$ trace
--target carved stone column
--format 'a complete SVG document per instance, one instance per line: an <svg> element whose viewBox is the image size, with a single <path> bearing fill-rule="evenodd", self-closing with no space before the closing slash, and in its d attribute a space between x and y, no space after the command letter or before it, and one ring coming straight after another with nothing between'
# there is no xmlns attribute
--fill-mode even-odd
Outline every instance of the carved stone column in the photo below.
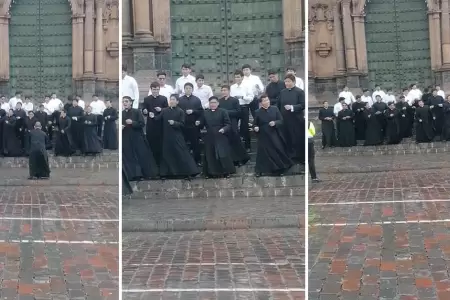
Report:
<svg viewBox="0 0 450 300"><path fill-rule="evenodd" d="M359 71L360 71L366 74L368 73L367 50L365 32L365 22L363 14L353 15L353 21L355 33L356 49L357 64Z"/></svg>
<svg viewBox="0 0 450 300"><path fill-rule="evenodd" d="M86 2L85 16L84 37L85 44L84 47L84 75L88 77L92 77L94 73L94 0L85 0Z"/></svg>
<svg viewBox="0 0 450 300"><path fill-rule="evenodd" d="M97 77L103 77L104 73L104 64L105 60L104 56L105 52L105 48L103 38L104 38L103 25L103 14L104 4L105 0L96 0L96 12L95 35L95 73Z"/></svg>
<svg viewBox="0 0 450 300"><path fill-rule="evenodd" d="M340 9L338 1L337 3L335 3L333 8L334 30L335 41L336 53L336 61L337 71L338 75L344 75L346 70L345 65L345 51L343 41L343 34L342 27Z"/></svg>
<svg viewBox="0 0 450 300"><path fill-rule="evenodd" d="M83 62L84 64L83 57L83 16L78 15L74 15L72 18L72 78L76 79L83 76Z"/></svg>
<svg viewBox="0 0 450 300"><path fill-rule="evenodd" d="M166 44L170 43L170 1L164 0L152 0L153 24L153 36L158 42Z"/></svg>
<svg viewBox="0 0 450 300"><path fill-rule="evenodd" d="M450 68L450 25L449 4L449 0L442 0L441 11L442 14L441 17L442 43L443 65L442 67L446 68Z"/></svg>
<svg viewBox="0 0 450 300"><path fill-rule="evenodd" d="M430 52L432 64L432 70L436 70L440 69L442 65L441 38L440 18L440 14L438 10L432 10L428 12L429 16L429 21L430 43Z"/></svg>
<svg viewBox="0 0 450 300"><path fill-rule="evenodd" d="M5 81L9 80L9 76L10 76L9 72L10 70L9 65L10 61L9 46L9 16L8 15L4 16L0 16L0 39L3 41L0 44L0 81Z"/></svg>
<svg viewBox="0 0 450 300"><path fill-rule="evenodd" d="M354 72L357 70L356 59L354 36L351 12L350 7L350 0L342 0L342 12L343 18L344 32L345 50L346 54L347 70L350 72Z"/></svg>
<svg viewBox="0 0 450 300"><path fill-rule="evenodd" d="M131 17L131 4L130 0L122 0L122 17L121 15L122 21L122 41L124 44L132 40L132 36Z"/></svg>
<svg viewBox="0 0 450 300"><path fill-rule="evenodd" d="M153 36L150 30L151 26L150 25L150 5L149 0L133 0L133 8L135 25L134 28L134 34L135 38L141 41L148 41L153 40Z"/></svg>

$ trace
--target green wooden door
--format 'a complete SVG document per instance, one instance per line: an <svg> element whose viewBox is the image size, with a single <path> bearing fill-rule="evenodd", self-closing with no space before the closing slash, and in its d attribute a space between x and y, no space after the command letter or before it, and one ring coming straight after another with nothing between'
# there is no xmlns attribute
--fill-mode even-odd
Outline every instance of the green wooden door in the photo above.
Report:
<svg viewBox="0 0 450 300"><path fill-rule="evenodd" d="M9 31L10 37L10 92L12 96L17 91L21 91L26 95L31 95L35 100L42 99L46 94L57 93L60 98L72 94L72 39L71 8L68 0L17 0L12 3L10 12L11 16Z"/></svg>
<svg viewBox="0 0 450 300"><path fill-rule="evenodd" d="M433 77L431 69L429 30L428 18L426 1L422 0L370 0L367 5L366 14L366 33L369 75L370 88L373 88L375 84L380 84L384 89L389 87L399 90L413 83L417 83L422 88L433 83Z"/></svg>
<svg viewBox="0 0 450 300"><path fill-rule="evenodd" d="M284 73L284 48L282 16L282 0L199 0L195 1L173 0L171 4L172 60L172 77L181 76L181 67L183 63L191 64L196 74L204 74L207 83L211 85L217 92L220 85L232 82L234 70L241 68L243 64L250 64L255 70L255 74L261 75L263 82L267 76L267 70L276 68L280 73Z"/></svg>

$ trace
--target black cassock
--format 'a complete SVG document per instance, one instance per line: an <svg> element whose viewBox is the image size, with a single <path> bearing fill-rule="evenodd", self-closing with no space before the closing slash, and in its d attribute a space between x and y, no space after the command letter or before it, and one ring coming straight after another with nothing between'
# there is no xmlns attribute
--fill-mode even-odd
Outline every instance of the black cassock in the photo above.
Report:
<svg viewBox="0 0 450 300"><path fill-rule="evenodd" d="M50 133L49 132L49 127L50 127L48 123L50 120L50 118L48 114L44 111L37 111L35 114L36 119L41 123L43 131L48 134L49 141L47 147L47 149L51 149L52 147L51 140L52 138Z"/></svg>
<svg viewBox="0 0 450 300"><path fill-rule="evenodd" d="M147 118L146 129L146 134L147 140L152 151L156 162L159 166L161 160L162 142L162 124L161 120L153 118ZM143 109L146 109L148 113L154 113L155 116L158 116L161 112L156 111L155 107L159 107L162 109L168 107L168 101L165 96L159 95L155 97L151 95L144 98Z"/></svg>
<svg viewBox="0 0 450 300"><path fill-rule="evenodd" d="M401 138L410 137L412 136L412 124L414 117L414 112L411 106L405 101L401 101L401 102L396 103L396 107L399 112L399 116L400 134Z"/></svg>
<svg viewBox="0 0 450 300"><path fill-rule="evenodd" d="M255 174L271 174L283 172L292 167L293 161L290 159L285 138L282 130L283 122L283 118L277 106L271 106L266 109L262 107L255 112L255 118L253 124L254 127L259 127L259 131L257 133L258 140L257 145L257 152L255 168ZM273 121L275 122L275 126L270 126L269 123Z"/></svg>
<svg viewBox="0 0 450 300"><path fill-rule="evenodd" d="M0 109L0 156L4 155L3 154L3 133L4 123L6 116L6 111L2 109Z"/></svg>
<svg viewBox="0 0 450 300"><path fill-rule="evenodd" d="M286 139L288 150L292 156L293 160L296 162L305 163L305 121L304 117L305 101L305 95L304 91L296 87L289 89L285 89L281 91L280 96L279 107L283 120L283 127ZM293 111L288 111L283 107L286 105L292 105L294 109Z"/></svg>
<svg viewBox="0 0 450 300"><path fill-rule="evenodd" d="M270 100L271 105L278 105L278 103L280 96L281 91L285 89L286 87L283 81L281 80L277 81L279 82L271 82L267 85L266 89L266 93Z"/></svg>
<svg viewBox="0 0 450 300"><path fill-rule="evenodd" d="M355 138L357 140L365 140L366 122L364 114L366 103L364 102L354 102L352 106L352 110L354 114L354 118Z"/></svg>
<svg viewBox="0 0 450 300"><path fill-rule="evenodd" d="M385 111L386 123L387 121L386 128L386 132L387 144L399 144L402 139L400 128L400 120L401 116L399 111L396 109L390 110L392 109L388 109Z"/></svg>
<svg viewBox="0 0 450 300"><path fill-rule="evenodd" d="M231 123L226 110L219 108L215 110L206 110L203 115L200 121L200 128L205 127L206 129L206 133L203 138L204 144L204 174L212 176L220 176L232 174L236 172L232 155L231 154L229 140L225 133L232 129L231 128ZM219 133L222 128L224 133Z"/></svg>
<svg viewBox="0 0 450 300"><path fill-rule="evenodd" d="M31 118L27 117L25 120L24 137L24 150L26 155L29 155L30 151L30 133L33 129L34 131L34 125L36 124L37 120L35 117Z"/></svg>
<svg viewBox="0 0 450 300"><path fill-rule="evenodd" d="M101 138L98 134L97 127L97 122L98 120L97 115L91 114L86 114L83 119L83 129L84 127L83 134L84 134L83 138L83 154L97 154L102 152Z"/></svg>
<svg viewBox="0 0 450 300"><path fill-rule="evenodd" d="M29 162L29 173L30 177L44 178L48 178L50 175L50 170L48 160L48 156L46 148L48 143L48 137L46 133L39 129L34 129L29 132L30 143Z"/></svg>
<svg viewBox="0 0 450 300"><path fill-rule="evenodd" d="M325 147L332 147L337 145L336 136L335 123L334 125L335 115L332 107L327 107L329 108L321 108L319 111L319 118L322 122L321 126L322 132L322 146ZM328 117L333 119L331 120L325 120L325 118L329 118Z"/></svg>
<svg viewBox="0 0 450 300"><path fill-rule="evenodd" d="M382 102L375 102L372 107L373 113L376 117L377 118L379 123L381 125L383 136L382 134L383 140L386 133L386 119L384 113L388 108L388 106L386 103Z"/></svg>
<svg viewBox="0 0 450 300"><path fill-rule="evenodd" d="M239 100L233 97L229 97L228 99L222 98L219 101L219 107L227 111L231 124L231 128L226 133L230 143L230 149L233 160L236 165L242 165L247 163L250 159L241 141L238 127L238 123L241 111L240 109Z"/></svg>
<svg viewBox="0 0 450 300"><path fill-rule="evenodd" d="M190 153L183 134L183 128L185 124L185 113L180 107L170 108L170 107L162 110L162 112L156 118L162 122L162 132L163 138L162 142L161 173L161 177L182 177L195 176L200 173L195 161ZM173 120L175 124L171 125L169 120Z"/></svg>
<svg viewBox="0 0 450 300"><path fill-rule="evenodd" d="M70 134L72 145L75 150L83 151L84 127L84 123L83 125L84 117L84 110L79 106L70 106L67 111L67 116L71 119Z"/></svg>
<svg viewBox="0 0 450 300"><path fill-rule="evenodd" d="M117 126L116 121L118 116L117 111L115 108L111 107L104 109L103 116L104 120L103 141L103 148L106 149L113 150L117 150L118 148L118 141Z"/></svg>
<svg viewBox="0 0 450 300"><path fill-rule="evenodd" d="M431 113L429 108L428 106L425 106L421 107L417 107L416 110L415 120L416 132L416 142L419 143L430 142L432 141L434 137L434 133L432 125L431 117Z"/></svg>
<svg viewBox="0 0 450 300"><path fill-rule="evenodd" d="M72 123L68 116L64 117L60 117L56 122L54 131L55 143L54 152L55 156L71 156L74 152L72 140L71 135L71 130L70 130Z"/></svg>
<svg viewBox="0 0 450 300"><path fill-rule="evenodd" d="M338 137L339 145L342 147L351 147L356 145L355 132L353 121L354 117L353 111L349 109L344 109L346 110L341 110L338 114L337 121L339 124L338 129L339 127ZM347 120L343 118L348 117Z"/></svg>
<svg viewBox="0 0 450 300"><path fill-rule="evenodd" d="M441 135L444 122L444 111L443 107L444 101L443 97L442 97L438 95L436 96L431 96L430 99L430 108L432 119L432 124L436 135Z"/></svg>
<svg viewBox="0 0 450 300"><path fill-rule="evenodd" d="M19 157L24 155L23 150L20 139L17 133L16 120L15 115L10 117L6 117L3 126L3 155L13 157Z"/></svg>
<svg viewBox="0 0 450 300"><path fill-rule="evenodd" d="M446 141L450 141L450 102L447 102L447 100L444 104L443 109L444 107L444 121L442 135L442 140Z"/></svg>
<svg viewBox="0 0 450 300"><path fill-rule="evenodd" d="M366 130L364 146L372 146L379 145L383 143L383 135L382 126L380 123L380 119L376 116L374 112L375 110L372 108L365 110L364 114L366 122Z"/></svg>
<svg viewBox="0 0 450 300"><path fill-rule="evenodd" d="M134 181L143 178L153 178L158 176L158 167L154 159L153 154L145 138L143 131L145 124L145 122L141 111L137 109L122 110L122 125L124 126L122 132L122 153L123 167L130 181ZM132 120L132 124L126 124L127 119Z"/></svg>
<svg viewBox="0 0 450 300"><path fill-rule="evenodd" d="M25 123L27 116L26 112L22 109L18 110L14 110L14 115L16 118L16 133L18 136L21 143L21 146L24 150L25 146L25 133L26 125Z"/></svg>
<svg viewBox="0 0 450 300"><path fill-rule="evenodd" d="M191 149L193 153L194 159L197 163L201 163L201 154L200 139L201 135L199 128L195 126L195 122L201 118L204 111L201 102L199 98L193 95L189 96L183 95L185 96L180 97L178 107L180 108L186 113L185 118L185 123L183 127L183 131L185 139L190 145ZM192 114L188 115L186 112L188 110L193 110Z"/></svg>
<svg viewBox="0 0 450 300"><path fill-rule="evenodd" d="M129 181L124 167L122 167L122 194L125 195L129 195L133 193L133 190Z"/></svg>

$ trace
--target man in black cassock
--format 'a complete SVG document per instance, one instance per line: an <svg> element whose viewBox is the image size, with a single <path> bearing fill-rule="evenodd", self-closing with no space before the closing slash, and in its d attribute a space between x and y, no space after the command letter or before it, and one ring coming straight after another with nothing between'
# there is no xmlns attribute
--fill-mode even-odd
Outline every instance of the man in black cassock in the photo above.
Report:
<svg viewBox="0 0 450 300"><path fill-rule="evenodd" d="M358 95L355 97L357 101L352 104L351 108L354 114L354 118L355 138L357 140L365 140L366 123L364 114L366 103L362 101L361 97L362 96Z"/></svg>
<svg viewBox="0 0 450 300"><path fill-rule="evenodd" d="M353 121L354 119L354 115L353 110L349 109L347 103L342 103L342 110L338 113L337 120L338 124L339 122L338 139L339 145L342 147L351 147L356 145L355 133Z"/></svg>
<svg viewBox="0 0 450 300"><path fill-rule="evenodd" d="M24 134L24 150L26 155L29 155L30 151L30 133L33 129L34 131L35 124L37 121L37 119L36 119L33 111L29 111L28 114L27 118L25 119Z"/></svg>
<svg viewBox="0 0 450 300"><path fill-rule="evenodd" d="M414 113L412 108L406 100L405 96L401 94L400 99L400 101L395 104L396 107L399 112L399 116L400 134L401 138L410 137L412 136L412 121L414 117Z"/></svg>
<svg viewBox="0 0 450 300"><path fill-rule="evenodd" d="M450 141L450 95L448 95L443 107L444 109L444 121L442 135L442 141Z"/></svg>
<svg viewBox="0 0 450 300"><path fill-rule="evenodd" d="M386 133L386 118L384 114L384 113L388 108L387 104L384 102L382 102L382 99L380 95L376 95L376 101L373 105L372 107L373 113L377 119L382 129L382 133L383 141Z"/></svg>
<svg viewBox="0 0 450 300"><path fill-rule="evenodd" d="M438 90L437 89L433 89L432 91L432 95L429 99L431 115L432 115L432 122L434 131L436 136L440 136L442 133L443 126L444 122L444 108L443 110L444 101L443 97L437 94Z"/></svg>
<svg viewBox="0 0 450 300"><path fill-rule="evenodd" d="M162 125L161 121L154 118L147 118L146 129L146 137L153 154L156 162L159 166L161 161L162 141ZM146 117L151 111L156 117L161 113L162 109L168 107L168 100L166 97L159 94L160 90L160 85L157 81L150 84L151 95L144 98L143 109L143 113Z"/></svg>
<svg viewBox="0 0 450 300"><path fill-rule="evenodd" d="M284 81L280 80L278 74L275 70L270 70L268 73L270 82L266 87L266 93L268 96L270 100L271 105L278 105L278 103L281 91L286 88Z"/></svg>
<svg viewBox="0 0 450 300"><path fill-rule="evenodd" d="M86 113L83 119L83 155L96 155L102 152L102 147L101 138L98 134L98 122L99 120L98 115L92 114L92 109L89 105L86 109ZM103 117L102 120L103 122Z"/></svg>
<svg viewBox="0 0 450 300"><path fill-rule="evenodd" d="M103 113L104 124L103 135L103 148L110 150L118 150L118 141L117 128L116 121L118 117L117 110L113 108L110 99L105 101L106 108Z"/></svg>
<svg viewBox="0 0 450 300"><path fill-rule="evenodd" d="M287 74L284 81L285 83L286 89L282 90L280 94L279 109L283 118L283 126L287 142L288 150L294 162L301 163L305 163L305 121L304 117L305 101L305 94L303 90L295 86L295 76L291 74Z"/></svg>
<svg viewBox="0 0 450 300"><path fill-rule="evenodd" d="M48 157L46 147L48 143L48 137L46 133L42 131L42 127L40 122L36 122L33 130L31 130L29 134L30 138L29 168L29 179L48 179L50 175L50 169L48 161Z"/></svg>
<svg viewBox="0 0 450 300"><path fill-rule="evenodd" d="M333 107L329 107L329 103L327 101L323 101L323 107L319 111L319 120L323 121L321 126L322 132L322 150L326 147L332 147L337 145L336 137L336 133L334 121L336 117L334 113Z"/></svg>
<svg viewBox="0 0 450 300"><path fill-rule="evenodd" d="M73 150L82 152L83 148L84 131L83 127L84 111L78 104L78 99L73 99L71 104L66 111L68 118L70 118L70 133L72 144Z"/></svg>
<svg viewBox="0 0 450 300"><path fill-rule="evenodd" d="M427 143L432 141L434 137L434 133L433 129L432 124L431 112L428 106L426 106L422 100L419 100L418 105L416 109L415 119L416 137L416 143Z"/></svg>
<svg viewBox="0 0 450 300"><path fill-rule="evenodd" d="M388 108L385 112L386 122L386 138L387 144L397 144L401 142L402 138L400 130L400 112L396 109L395 104L394 102L390 102L388 106Z"/></svg>
<svg viewBox="0 0 450 300"><path fill-rule="evenodd" d="M193 154L194 159L199 167L201 164L200 130L196 125L195 127L195 122L202 117L204 111L200 99L192 94L193 92L193 84L187 82L184 87L185 91L185 95L179 98L179 102L178 107L182 109L186 114L184 127L183 128L184 137L189 144Z"/></svg>

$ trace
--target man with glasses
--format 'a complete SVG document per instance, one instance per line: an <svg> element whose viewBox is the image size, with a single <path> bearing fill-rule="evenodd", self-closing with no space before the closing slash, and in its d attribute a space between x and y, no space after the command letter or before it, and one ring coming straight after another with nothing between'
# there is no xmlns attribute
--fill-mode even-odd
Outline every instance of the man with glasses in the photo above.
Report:
<svg viewBox="0 0 450 300"><path fill-rule="evenodd" d="M162 71L161 71L157 73L157 77L159 85L160 85L159 94L169 99L172 94L175 94L175 91L173 87L167 84L166 83L167 76L166 72ZM151 87L148 93L148 96L152 95L152 90Z"/></svg>

